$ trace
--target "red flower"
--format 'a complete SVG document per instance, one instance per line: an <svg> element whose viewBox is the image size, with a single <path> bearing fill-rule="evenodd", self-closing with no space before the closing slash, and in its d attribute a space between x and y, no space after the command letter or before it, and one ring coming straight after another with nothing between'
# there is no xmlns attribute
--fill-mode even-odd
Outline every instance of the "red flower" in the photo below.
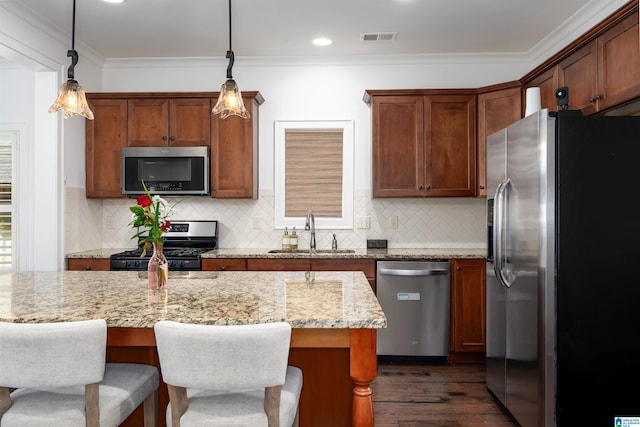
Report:
<svg viewBox="0 0 640 427"><path fill-rule="evenodd" d="M161 228L162 232L165 232L170 229L171 225L170 221L164 221L166 222L162 223Z"/></svg>
<svg viewBox="0 0 640 427"><path fill-rule="evenodd" d="M151 205L151 201L149 197L145 194L138 197L137 198L137 204L142 207L147 207Z"/></svg>

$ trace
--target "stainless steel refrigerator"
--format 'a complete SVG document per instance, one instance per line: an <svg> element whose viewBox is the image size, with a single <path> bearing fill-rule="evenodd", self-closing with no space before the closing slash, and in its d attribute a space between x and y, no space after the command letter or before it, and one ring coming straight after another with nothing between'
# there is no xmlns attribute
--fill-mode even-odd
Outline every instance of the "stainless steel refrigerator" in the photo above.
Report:
<svg viewBox="0 0 640 427"><path fill-rule="evenodd" d="M636 207L640 190L640 117L585 117L574 111L549 112L541 110L487 137L487 329L486 380L488 389L511 413L523 427L617 426L623 420L640 419L640 266L640 211Z"/></svg>

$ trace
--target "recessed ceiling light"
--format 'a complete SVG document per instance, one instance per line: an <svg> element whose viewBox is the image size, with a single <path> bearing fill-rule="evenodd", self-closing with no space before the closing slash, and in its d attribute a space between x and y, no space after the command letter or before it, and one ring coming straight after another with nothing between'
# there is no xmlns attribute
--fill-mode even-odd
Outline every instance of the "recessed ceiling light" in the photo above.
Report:
<svg viewBox="0 0 640 427"><path fill-rule="evenodd" d="M313 44L317 46L326 46L332 44L332 40L331 40L327 38L321 37L313 40Z"/></svg>
<svg viewBox="0 0 640 427"><path fill-rule="evenodd" d="M127 0L102 0L109 3L122 3Z"/></svg>

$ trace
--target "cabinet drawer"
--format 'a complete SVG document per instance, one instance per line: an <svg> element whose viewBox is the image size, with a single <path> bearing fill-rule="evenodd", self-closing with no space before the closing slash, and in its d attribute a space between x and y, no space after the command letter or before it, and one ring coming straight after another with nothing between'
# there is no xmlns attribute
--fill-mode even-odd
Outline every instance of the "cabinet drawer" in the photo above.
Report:
<svg viewBox="0 0 640 427"><path fill-rule="evenodd" d="M257 259L247 259L247 270L252 271L306 271L310 270L310 259L263 259L259 258Z"/></svg>
<svg viewBox="0 0 640 427"><path fill-rule="evenodd" d="M74 271L110 271L110 259L97 259L75 258L68 258L67 261L67 270Z"/></svg>
<svg viewBox="0 0 640 427"><path fill-rule="evenodd" d="M246 260L244 259L231 258L217 259L202 259L202 271L246 271Z"/></svg>

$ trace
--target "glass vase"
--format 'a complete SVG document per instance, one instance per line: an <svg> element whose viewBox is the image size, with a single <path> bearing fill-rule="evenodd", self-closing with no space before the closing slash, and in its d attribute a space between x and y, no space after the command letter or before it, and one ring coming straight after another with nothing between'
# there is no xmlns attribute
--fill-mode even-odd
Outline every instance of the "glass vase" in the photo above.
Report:
<svg viewBox="0 0 640 427"><path fill-rule="evenodd" d="M148 263L148 289L158 289L167 286L168 282L168 263L163 252L163 243L153 243L153 253Z"/></svg>

